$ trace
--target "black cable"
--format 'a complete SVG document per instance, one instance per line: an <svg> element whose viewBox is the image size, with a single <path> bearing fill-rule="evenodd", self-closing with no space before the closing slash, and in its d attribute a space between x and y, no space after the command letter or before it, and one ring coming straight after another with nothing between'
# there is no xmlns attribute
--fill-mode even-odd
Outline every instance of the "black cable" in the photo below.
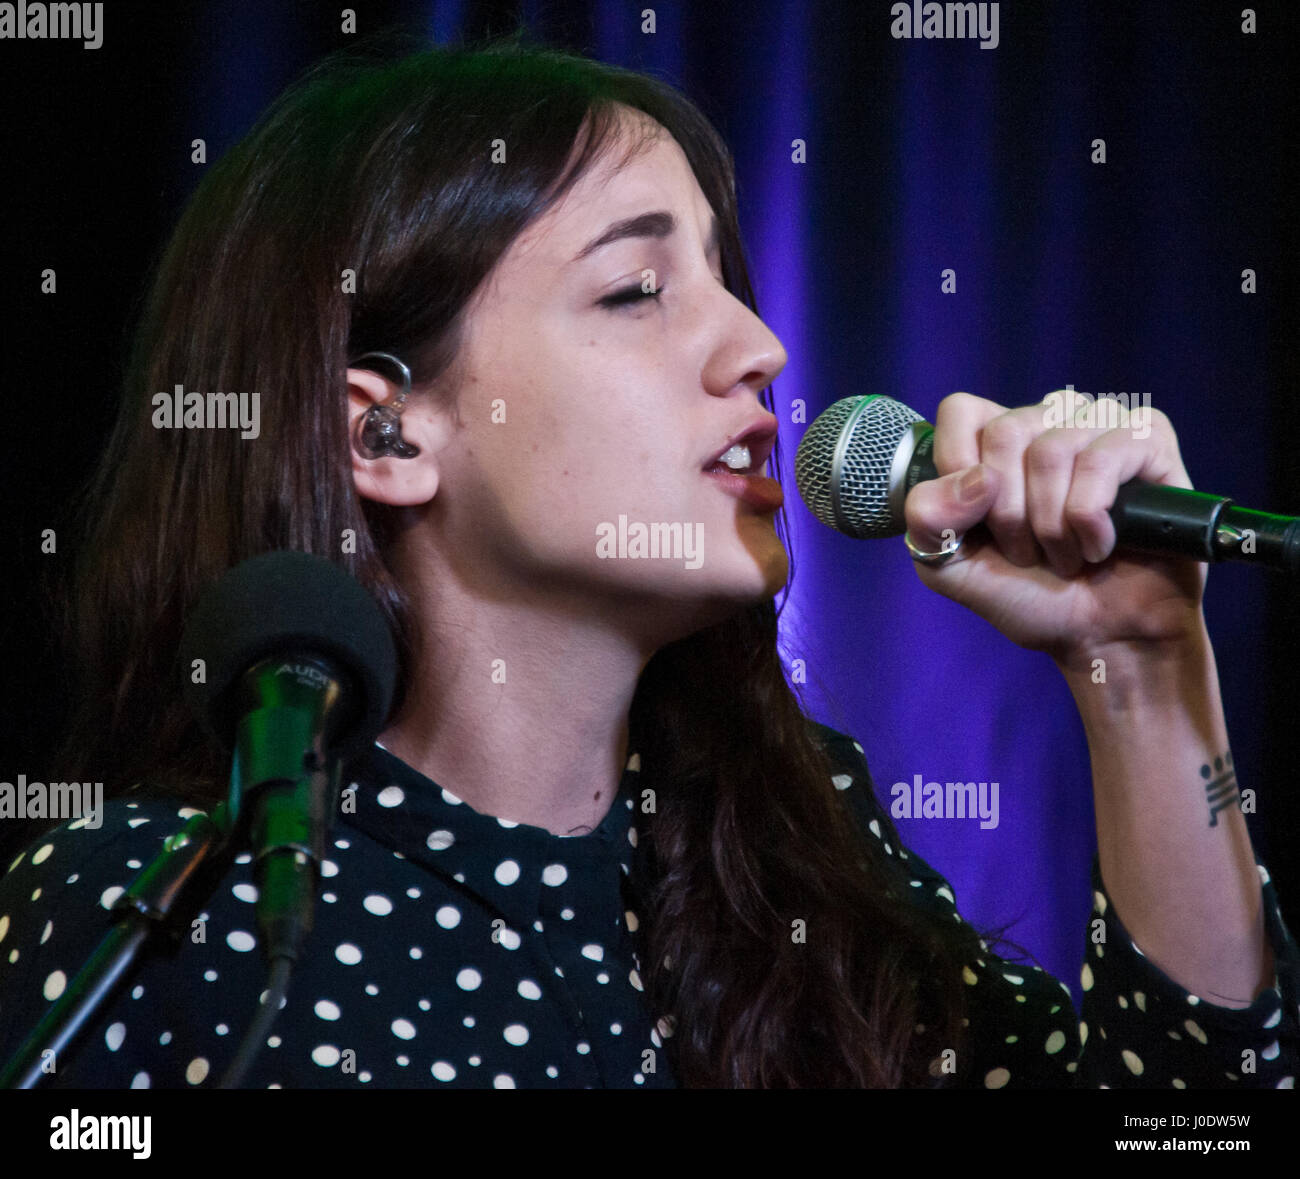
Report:
<svg viewBox="0 0 1300 1179"><path fill-rule="evenodd" d="M293 963L289 957L278 957L273 960L263 1001L239 1046L218 1087L222 1089L235 1089L240 1087L245 1076L281 1008L287 990Z"/></svg>

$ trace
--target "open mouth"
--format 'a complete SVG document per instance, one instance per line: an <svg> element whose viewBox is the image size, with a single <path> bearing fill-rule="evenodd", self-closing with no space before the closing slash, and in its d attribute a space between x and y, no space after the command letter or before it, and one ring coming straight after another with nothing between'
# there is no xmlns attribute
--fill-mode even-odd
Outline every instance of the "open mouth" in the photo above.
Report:
<svg viewBox="0 0 1300 1179"><path fill-rule="evenodd" d="M711 473L717 471L739 475L764 474L765 470L756 469L754 457L748 445L739 443L733 445L708 467L704 468ZM765 465L765 457L760 464Z"/></svg>
<svg viewBox="0 0 1300 1179"><path fill-rule="evenodd" d="M717 483L723 490L762 511L772 511L783 505L783 493L779 483L765 474L766 461L755 468L753 458L747 447L739 446L730 449L726 454L728 461L718 460L704 470L705 475Z"/></svg>

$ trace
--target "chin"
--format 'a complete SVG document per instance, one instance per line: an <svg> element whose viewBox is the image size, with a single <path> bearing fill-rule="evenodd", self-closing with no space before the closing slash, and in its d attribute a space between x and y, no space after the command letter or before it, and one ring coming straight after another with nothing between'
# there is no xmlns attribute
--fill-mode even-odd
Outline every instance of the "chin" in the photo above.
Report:
<svg viewBox="0 0 1300 1179"><path fill-rule="evenodd" d="M743 549L741 560L748 569L754 597L770 597L778 593L785 585L789 576L789 555L770 524L765 531L756 536L752 533L741 542Z"/></svg>
<svg viewBox="0 0 1300 1179"><path fill-rule="evenodd" d="M658 642L668 642L727 619L750 606L770 600L784 588L789 575L789 556L769 521L759 528L731 526L725 543L704 544L701 559L661 561L617 561L605 566L604 571L616 574L617 592L623 597L621 609L626 619L639 618L654 634Z"/></svg>
<svg viewBox="0 0 1300 1179"><path fill-rule="evenodd" d="M746 547L729 558L726 568L712 570L709 587L717 596L726 598L741 606L771 598L782 590L789 576L789 559L784 547L776 540L756 551Z"/></svg>

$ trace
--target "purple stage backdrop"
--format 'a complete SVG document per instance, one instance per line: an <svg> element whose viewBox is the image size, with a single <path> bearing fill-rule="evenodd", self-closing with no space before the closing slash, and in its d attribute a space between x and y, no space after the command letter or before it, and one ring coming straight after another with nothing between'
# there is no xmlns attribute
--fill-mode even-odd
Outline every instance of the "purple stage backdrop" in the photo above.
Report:
<svg viewBox="0 0 1300 1179"><path fill-rule="evenodd" d="M1194 485L1273 512L1300 511L1275 479L1274 426L1293 419L1280 375L1294 350L1283 268L1296 259L1285 169L1292 147L1279 128L1289 98L1296 38L1286 4L1258 4L1259 31L1243 32L1240 4L1007 3L973 6L998 15L997 38L900 38L891 3L718 0L701 3L612 1L568 4L399 3L354 5L362 33L399 21L445 43L519 22L544 40L668 78L704 107L736 154L741 220L761 315L788 348L789 365L773 385L795 573L782 616L784 655L813 715L861 742L884 802L897 781L997 782L997 825L973 819L900 819L904 840L952 880L961 912L979 927L999 926L1073 988L1076 1001L1095 841L1088 756L1080 722L1065 684L1046 657L1020 650L980 619L922 586L901 540L851 541L816 522L796 496L793 455L805 426L836 399L863 393L888 393L932 420L941 398L960 389L1011 406L1033 403L1055 388L1140 395L1173 420ZM183 26L122 8L108 4L106 44L77 68L132 77L151 107L137 166L154 168L168 208L142 210L155 247L198 175L182 146L202 127L215 160L304 67L340 44L338 5L191 2ZM1263 632L1268 582L1258 570L1229 565L1212 570L1205 605L1219 665L1238 779L1260 793L1254 840L1288 901L1284 849L1269 807L1292 783L1266 780L1263 665L1278 654ZM57 166L40 191L56 202L74 181ZM76 219L66 212L32 238L51 242ZM101 116L83 102L89 146ZM122 45L148 45L153 51L125 59ZM45 358L21 359L33 376Z"/></svg>

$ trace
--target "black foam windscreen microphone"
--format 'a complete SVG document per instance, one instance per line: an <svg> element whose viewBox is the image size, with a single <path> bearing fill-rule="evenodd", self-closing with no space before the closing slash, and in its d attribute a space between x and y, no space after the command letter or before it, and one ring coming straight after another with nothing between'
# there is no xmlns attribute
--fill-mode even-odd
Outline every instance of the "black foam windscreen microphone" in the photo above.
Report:
<svg viewBox="0 0 1300 1179"><path fill-rule="evenodd" d="M264 659L322 656L335 665L349 681L338 720L328 743L329 751L346 760L367 747L384 727L393 699L396 676L396 653L390 628L372 597L345 571L325 558L302 552L276 551L256 556L230 570L202 594L187 623L179 648L185 694L196 718L221 745L232 748L240 719L241 683L247 672ZM203 674L196 683L195 669L202 659Z"/></svg>
<svg viewBox="0 0 1300 1179"><path fill-rule="evenodd" d="M383 728L392 704L396 675L396 652L389 626L374 600L352 577L326 559L301 552L277 551L255 557L232 569L202 595L186 627L179 650L187 698L202 726L233 752L227 806L229 843L251 845L258 893L257 918L264 950L272 964L296 961L312 926L312 909L329 830L337 807L342 763L367 748Z"/></svg>
<svg viewBox="0 0 1300 1179"><path fill-rule="evenodd" d="M916 483L939 477L933 461L934 427L906 405L878 394L840 399L818 416L805 432L796 452L795 469L797 488L812 513L826 525L855 538L893 537L905 532L904 500ZM1300 572L1300 517L1277 515L1238 507L1228 498L1133 478L1120 486L1110 513L1120 548L1213 562L1231 560L1251 562L1293 574Z"/></svg>

